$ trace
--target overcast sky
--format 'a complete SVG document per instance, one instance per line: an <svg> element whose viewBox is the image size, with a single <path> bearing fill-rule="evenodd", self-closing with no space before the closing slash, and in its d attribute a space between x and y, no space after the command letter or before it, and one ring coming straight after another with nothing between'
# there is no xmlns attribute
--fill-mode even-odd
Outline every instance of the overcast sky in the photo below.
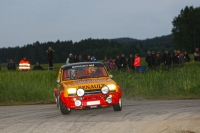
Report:
<svg viewBox="0 0 200 133"><path fill-rule="evenodd" d="M200 0L0 0L0 48L5 47L23 46L27 44L31 44L37 41L42 42L40 43L51 41L55 42L56 40L65 41L72 40L74 43L88 38L101 39L103 38L108 39L124 37L139 39L153 38L157 36L167 35L171 33L173 18L179 14L181 9L185 8L187 6L200 7Z"/></svg>

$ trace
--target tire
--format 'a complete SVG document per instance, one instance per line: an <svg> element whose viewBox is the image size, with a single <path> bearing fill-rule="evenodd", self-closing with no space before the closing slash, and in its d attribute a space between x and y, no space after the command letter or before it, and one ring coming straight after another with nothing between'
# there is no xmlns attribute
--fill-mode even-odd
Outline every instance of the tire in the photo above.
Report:
<svg viewBox="0 0 200 133"><path fill-rule="evenodd" d="M60 99L59 97L59 103L60 107L59 105L60 110L63 115L70 114L71 110L69 107L68 109L64 103L63 105L63 103Z"/></svg>
<svg viewBox="0 0 200 133"><path fill-rule="evenodd" d="M122 109L122 102L121 98L119 98L119 102L118 103L113 105L113 110L116 111L121 111Z"/></svg>

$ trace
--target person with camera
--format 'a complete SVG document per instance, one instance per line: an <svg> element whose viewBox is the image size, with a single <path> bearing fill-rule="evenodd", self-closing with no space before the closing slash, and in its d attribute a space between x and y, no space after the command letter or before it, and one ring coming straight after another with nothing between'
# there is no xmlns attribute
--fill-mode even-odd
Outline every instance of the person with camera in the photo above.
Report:
<svg viewBox="0 0 200 133"><path fill-rule="evenodd" d="M54 54L54 50L49 46L47 50L46 49L47 59L49 62L49 68L47 69L52 70L53 70L53 62Z"/></svg>
<svg viewBox="0 0 200 133"><path fill-rule="evenodd" d="M8 70L16 70L16 66L14 61L11 59L10 59L8 64L7 65Z"/></svg>

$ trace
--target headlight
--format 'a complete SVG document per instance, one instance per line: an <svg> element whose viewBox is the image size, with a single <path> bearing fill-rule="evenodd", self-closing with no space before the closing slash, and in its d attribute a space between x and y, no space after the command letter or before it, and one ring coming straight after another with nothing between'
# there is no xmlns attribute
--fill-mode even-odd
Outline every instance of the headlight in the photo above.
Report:
<svg viewBox="0 0 200 133"><path fill-rule="evenodd" d="M78 89L77 92L78 97L79 96L83 96L84 94L84 90L82 89Z"/></svg>
<svg viewBox="0 0 200 133"><path fill-rule="evenodd" d="M68 90L68 94L76 94L76 88L68 88L67 92Z"/></svg>
<svg viewBox="0 0 200 133"><path fill-rule="evenodd" d="M109 84L106 86L108 86L110 91L115 91L116 90L116 86L113 84Z"/></svg>
<svg viewBox="0 0 200 133"><path fill-rule="evenodd" d="M107 94L109 92L109 88L107 86L103 86L101 89L101 91L103 94Z"/></svg>

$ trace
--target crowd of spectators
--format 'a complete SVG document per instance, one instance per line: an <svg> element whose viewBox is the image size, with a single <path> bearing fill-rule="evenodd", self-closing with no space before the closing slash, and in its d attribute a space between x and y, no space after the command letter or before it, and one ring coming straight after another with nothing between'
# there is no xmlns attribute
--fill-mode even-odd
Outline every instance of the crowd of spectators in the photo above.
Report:
<svg viewBox="0 0 200 133"><path fill-rule="evenodd" d="M166 68L169 69L172 67L174 68L182 66L185 62L190 62L191 60L190 56L188 55L187 51L182 52L179 50L174 50L174 53L171 55L168 50L164 50L166 51L161 55L160 51L156 53L153 51L147 51L147 54L145 58L145 61L147 65L146 69L158 71L159 70L162 63L163 63ZM127 58L126 60L125 54L121 54L121 56L117 54L115 59L109 58L109 60L107 56L104 56L104 58L102 62L108 70L111 69L115 69L121 71L133 71L137 72L137 73L141 71L140 68L141 68L140 57L137 53L134 57L133 54L129 54L128 60ZM93 56L88 55L85 59L80 55L74 55L70 52L69 56L66 61L66 64L81 62L97 62L97 59ZM53 60L54 50L50 47L46 50L47 56L47 60L49 61L49 65L50 71L52 67L53 69ZM28 60L27 60L25 56L20 62L19 64L21 64L18 69L23 70L24 66L25 67L23 63L28 64L28 68L26 68L26 70L30 70L30 64ZM8 70L16 70L16 66L14 60L10 59L8 64L7 65ZM194 56L194 60L192 61L200 61L200 55L199 48L195 48ZM40 66L39 62L36 62L35 67L34 65L33 70L44 70L42 66Z"/></svg>
<svg viewBox="0 0 200 133"><path fill-rule="evenodd" d="M190 56L189 56L187 51L182 52L179 50L174 50L174 54L170 54L168 50L164 50L166 51L162 54L159 52L155 53L154 51L148 51L146 57L145 56L145 61L147 65L146 69L149 70L153 70L157 71L160 70L161 65L163 62L163 64L168 71L172 66L174 68L184 66L182 65L186 62L190 62L191 60ZM137 54L136 53L134 57L133 54L130 54L127 60L124 53L120 55L117 55L115 59L110 58L109 60L107 56L104 56L104 58L102 62L108 70L113 68L117 70L124 71L135 71L136 73L145 71L143 70L141 70L140 56ZM81 55L80 54L78 60L75 59L76 55L74 56L71 54L70 54L66 61L67 65L69 63L82 62L82 61L86 62L91 61L91 62L95 62L97 61L95 57L93 56L88 55L86 59L84 60L83 60ZM199 48L196 48L194 54L194 60L192 61L200 61L200 55Z"/></svg>

